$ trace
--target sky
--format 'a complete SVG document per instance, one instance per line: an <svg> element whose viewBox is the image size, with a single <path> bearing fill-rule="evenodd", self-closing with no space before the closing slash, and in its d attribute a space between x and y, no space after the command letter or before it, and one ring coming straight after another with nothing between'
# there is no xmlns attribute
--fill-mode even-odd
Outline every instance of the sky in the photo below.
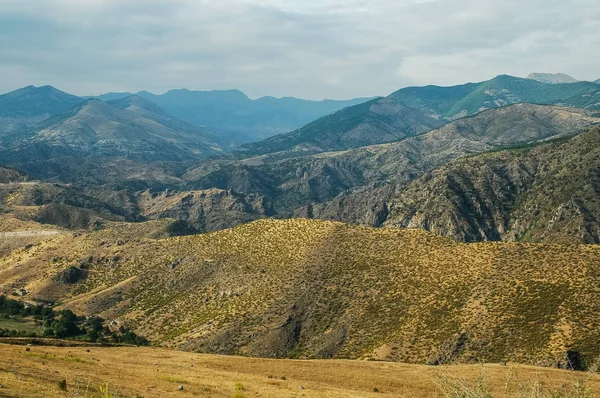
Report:
<svg viewBox="0 0 600 398"><path fill-rule="evenodd" d="M0 92L7 92L28 85L50 85L77 95L94 95L111 92L147 90L159 94L171 89L184 88L197 90L240 89L253 98L269 95L277 97L292 96L310 99L343 99L387 94L409 85L450 85L486 80L502 73L525 77L532 72L565 72L580 80L600 79L600 8L596 0L223 0L0 0Z"/></svg>

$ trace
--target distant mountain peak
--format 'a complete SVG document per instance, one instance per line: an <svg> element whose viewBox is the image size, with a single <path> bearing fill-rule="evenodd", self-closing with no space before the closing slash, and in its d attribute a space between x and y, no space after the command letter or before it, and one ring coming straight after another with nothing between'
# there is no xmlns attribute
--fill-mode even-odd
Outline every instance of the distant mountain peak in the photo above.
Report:
<svg viewBox="0 0 600 398"><path fill-rule="evenodd" d="M562 73L550 74L552 73L532 73L526 78L544 83L553 84L574 83L578 82L578 80L566 74Z"/></svg>

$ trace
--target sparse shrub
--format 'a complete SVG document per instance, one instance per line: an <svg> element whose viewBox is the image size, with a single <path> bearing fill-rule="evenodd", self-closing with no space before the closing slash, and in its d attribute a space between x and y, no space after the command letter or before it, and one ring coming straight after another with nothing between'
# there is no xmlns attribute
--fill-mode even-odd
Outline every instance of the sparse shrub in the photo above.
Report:
<svg viewBox="0 0 600 398"><path fill-rule="evenodd" d="M242 383L236 383L235 385L235 389L239 391L241 391L245 389Z"/></svg>
<svg viewBox="0 0 600 398"><path fill-rule="evenodd" d="M58 382L58 388L62 391L67 391L67 381L64 379Z"/></svg>
<svg viewBox="0 0 600 398"><path fill-rule="evenodd" d="M375 387L373 389L374 394L375 393L380 393L380 392L379 388Z"/></svg>

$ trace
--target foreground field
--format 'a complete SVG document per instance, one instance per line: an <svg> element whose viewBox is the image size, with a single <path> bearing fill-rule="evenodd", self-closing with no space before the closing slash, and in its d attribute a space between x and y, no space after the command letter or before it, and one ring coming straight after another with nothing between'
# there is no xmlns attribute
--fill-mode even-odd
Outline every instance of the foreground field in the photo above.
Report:
<svg viewBox="0 0 600 398"><path fill-rule="evenodd" d="M529 397L550 396L551 392L561 391L560 397L573 396L589 397L594 395L574 395L579 382L588 390L579 394L600 394L600 378L594 374L524 366L480 365L465 365L437 367L366 361L318 360L313 361L275 360L195 354L161 349L143 348L30 347L0 344L0 383L5 387L0 390L0 397L100 397L99 386L108 384L111 396L120 397L159 397L182 396L217 397L375 397L382 396L405 397L440 397L453 392L453 386L477 386L483 380L490 396ZM67 381L67 391L61 391L57 385L62 379ZM459 395L464 396L485 396L483 391L477 395Z"/></svg>

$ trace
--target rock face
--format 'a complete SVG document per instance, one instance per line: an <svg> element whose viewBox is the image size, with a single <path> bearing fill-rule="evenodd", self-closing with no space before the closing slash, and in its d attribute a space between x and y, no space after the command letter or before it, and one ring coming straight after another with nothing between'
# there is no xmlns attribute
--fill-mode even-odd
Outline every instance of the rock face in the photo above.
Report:
<svg viewBox="0 0 600 398"><path fill-rule="evenodd" d="M508 151L482 155L454 162L427 174L409 185L388 203L389 213L383 225L390 227L424 228L438 234L469 242L491 240L600 243L600 137L600 129L597 128L564 142L550 143L535 148Z"/></svg>
<svg viewBox="0 0 600 398"><path fill-rule="evenodd" d="M552 84L575 83L579 81L567 74L561 73L552 74L546 73L532 73L526 78L538 81L544 83Z"/></svg>
<svg viewBox="0 0 600 398"><path fill-rule="evenodd" d="M63 284L72 284L76 283L82 279L85 275L85 271L79 268L72 266L61 272L56 276L56 281Z"/></svg>
<svg viewBox="0 0 600 398"><path fill-rule="evenodd" d="M138 195L138 204L144 217L151 219L170 218L184 221L198 232L216 231L274 215L271 203L266 198L259 195L244 195L224 190L213 189L204 191L171 192L167 191L160 194L153 194L147 191Z"/></svg>

